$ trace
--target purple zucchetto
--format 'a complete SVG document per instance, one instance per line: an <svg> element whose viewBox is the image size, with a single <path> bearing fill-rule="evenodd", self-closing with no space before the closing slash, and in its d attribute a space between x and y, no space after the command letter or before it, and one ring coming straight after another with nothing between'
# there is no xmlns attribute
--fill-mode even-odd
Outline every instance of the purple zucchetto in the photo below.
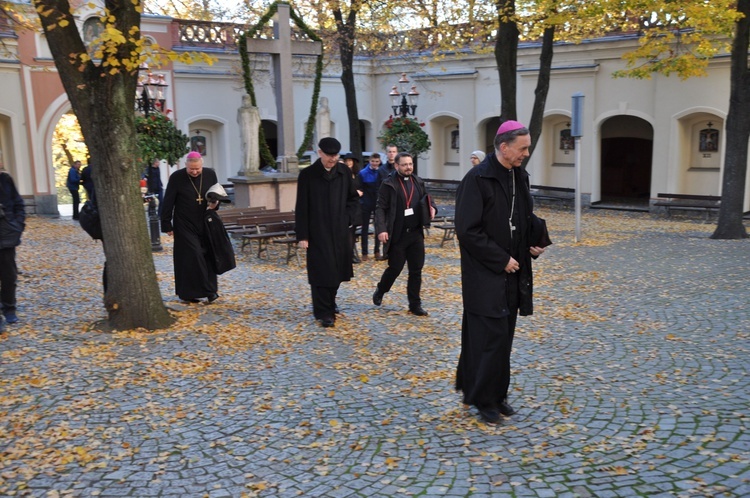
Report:
<svg viewBox="0 0 750 498"><path fill-rule="evenodd" d="M200 152L196 151L192 151L187 154L187 159L202 159L202 156Z"/></svg>
<svg viewBox="0 0 750 498"><path fill-rule="evenodd" d="M508 132L520 129L525 128L525 125L517 121L512 120L508 120L501 124L497 131L496 135L500 135Z"/></svg>

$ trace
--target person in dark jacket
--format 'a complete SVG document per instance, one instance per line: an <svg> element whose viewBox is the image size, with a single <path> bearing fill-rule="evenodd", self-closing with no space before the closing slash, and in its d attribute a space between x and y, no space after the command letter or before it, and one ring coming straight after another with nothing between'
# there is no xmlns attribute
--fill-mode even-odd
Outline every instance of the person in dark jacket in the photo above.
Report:
<svg viewBox="0 0 750 498"><path fill-rule="evenodd" d="M349 169L351 173L355 188L360 199L363 195L362 184L359 174L361 168L359 164L359 159L351 152L343 156L343 161ZM355 217L355 221L350 228L350 237L352 244L352 262L358 265L361 261L357 255L356 246L356 229L361 223L361 204L358 202Z"/></svg>
<svg viewBox="0 0 750 498"><path fill-rule="evenodd" d="M149 167L147 167L143 176L147 181L147 194L156 194L161 207L163 200L163 185L161 177L160 165L161 161L158 159L154 159Z"/></svg>
<svg viewBox="0 0 750 498"><path fill-rule="evenodd" d="M533 314L532 295L533 288L531 260L544 252L544 248L536 246L530 236L535 220L528 173L520 167L524 159L529 156L530 138L528 129L516 121L507 121L500 126L494 141L495 153L489 155L465 175L457 190L455 220L456 232L460 245L463 307L461 350L456 376L456 389L463 392L463 403L477 407L481 418L488 423L499 423L500 415L509 416L516 412L507 400L510 378L510 358L517 316Z"/></svg>
<svg viewBox="0 0 750 498"><path fill-rule="evenodd" d="M353 276L352 255L352 246L349 233L350 227L356 224L356 214L359 196L356 191L350 170L338 160L341 144L335 138L327 137L320 140L318 152L319 158L312 165L301 170L298 177L295 222L296 238L300 248L306 251L308 281L311 287L313 314L323 327L334 327L337 309L336 296L341 282L350 280Z"/></svg>
<svg viewBox="0 0 750 498"><path fill-rule="evenodd" d="M435 204L424 205L420 202L427 194L423 180L413 174L413 159L410 153L398 153L395 161L396 173L388 177L383 181L379 192L375 214L375 227L377 236L384 247L384 254L388 260L388 266L382 275L372 298L375 305L380 306L385 293L389 292L406 263L408 267L407 296L410 312L418 316L428 316L427 312L422 308L420 295L422 279L421 274L425 259L423 209L430 209L429 220L433 219L437 211Z"/></svg>
<svg viewBox="0 0 750 498"><path fill-rule="evenodd" d="M16 293L17 281L16 248L21 242L21 235L25 228L25 211L24 202L17 190L12 177L7 173L3 171L2 159L0 159L0 300L2 307L3 320L10 324L16 323L18 319L16 312Z"/></svg>
<svg viewBox="0 0 750 498"><path fill-rule="evenodd" d="M385 150L386 148L386 160L380 167L379 171L383 179L387 178L389 176L395 172L395 168L396 164L395 159L398 153L398 147L393 144L387 144Z"/></svg>
<svg viewBox="0 0 750 498"><path fill-rule="evenodd" d="M74 161L73 166L69 169L66 182L66 185L72 197L73 207L73 219L78 221L79 217L80 194L79 192L81 181L80 169L81 167L81 161Z"/></svg>
<svg viewBox="0 0 750 498"><path fill-rule="evenodd" d="M94 200L94 184L92 176L93 172L91 164L89 159L89 163L81 172L81 182L87 195L87 200Z"/></svg>
<svg viewBox="0 0 750 498"><path fill-rule="evenodd" d="M368 260L368 241L369 237L370 221L375 211L378 192L384 178L380 171L381 159L380 154L376 152L371 155L368 163L358 174L363 194L360 198L360 202L362 215L361 222L361 248L362 260ZM376 234L374 238L374 256L377 261L381 258L380 249L380 243Z"/></svg>
<svg viewBox="0 0 750 498"><path fill-rule="evenodd" d="M161 230L174 238L173 256L176 293L181 300L192 303L200 302L200 298L207 298L209 304L219 297L217 292L218 286L217 277L208 247L209 243L205 227L206 209L217 209L220 201L210 202L206 197L208 190L217 183L217 175L213 169L203 167L203 158L199 152L190 152L187 157L184 169L177 170L170 176L166 190L161 218Z"/></svg>

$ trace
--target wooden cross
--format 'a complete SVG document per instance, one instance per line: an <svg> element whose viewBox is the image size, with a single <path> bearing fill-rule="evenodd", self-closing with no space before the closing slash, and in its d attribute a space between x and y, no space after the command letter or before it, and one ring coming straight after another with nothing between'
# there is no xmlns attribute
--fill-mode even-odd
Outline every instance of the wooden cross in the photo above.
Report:
<svg viewBox="0 0 750 498"><path fill-rule="evenodd" d="M294 108L292 62L292 55L320 55L322 51L321 42L311 41L300 41L292 40L290 25L290 5L285 3L279 3L277 13L274 20L274 39L260 39L256 38L247 40L247 53L263 53L270 54L272 58L275 82L274 86L276 99L278 128L278 147L281 172L294 173L298 172L298 159L296 155L294 135Z"/></svg>

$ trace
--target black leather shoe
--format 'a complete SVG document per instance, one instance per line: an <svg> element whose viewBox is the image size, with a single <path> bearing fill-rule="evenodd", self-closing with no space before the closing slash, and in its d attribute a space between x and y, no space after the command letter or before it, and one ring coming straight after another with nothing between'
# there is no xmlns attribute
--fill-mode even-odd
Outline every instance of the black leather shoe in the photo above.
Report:
<svg viewBox="0 0 750 498"><path fill-rule="evenodd" d="M499 408L499 413L505 416L510 416L516 413L516 411L512 406L507 403L507 401L504 401L499 404L498 410Z"/></svg>
<svg viewBox="0 0 750 498"><path fill-rule="evenodd" d="M354 264L358 264L362 262L361 261L359 257L355 254L354 254L352 258L352 261Z"/></svg>
<svg viewBox="0 0 750 498"><path fill-rule="evenodd" d="M382 300L384 296L384 294L378 289L377 288L372 297L373 303L374 305L379 306L382 304Z"/></svg>
<svg viewBox="0 0 750 498"><path fill-rule="evenodd" d="M327 319L321 319L320 322L321 326L324 327L334 327L335 323L334 319L330 318L325 318Z"/></svg>
<svg viewBox="0 0 750 498"><path fill-rule="evenodd" d="M184 302L193 304L200 303L200 300L195 298L183 299L185 298L179 298Z"/></svg>
<svg viewBox="0 0 750 498"><path fill-rule="evenodd" d="M409 312L417 316L428 316L428 312L425 311L421 306L417 306L409 309Z"/></svg>
<svg viewBox="0 0 750 498"><path fill-rule="evenodd" d="M500 414L498 410L493 408L489 408L485 409L479 409L480 418L485 422L491 424L498 424L500 421Z"/></svg>
<svg viewBox="0 0 750 498"><path fill-rule="evenodd" d="M219 298L219 295L215 293L212 294L207 297L208 303L212 303L213 302Z"/></svg>

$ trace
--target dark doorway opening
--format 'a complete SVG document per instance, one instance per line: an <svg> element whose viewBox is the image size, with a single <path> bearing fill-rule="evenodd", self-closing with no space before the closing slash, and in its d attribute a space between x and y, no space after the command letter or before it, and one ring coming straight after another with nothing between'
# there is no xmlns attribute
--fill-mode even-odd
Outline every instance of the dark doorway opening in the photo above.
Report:
<svg viewBox="0 0 750 498"><path fill-rule="evenodd" d="M261 125L264 133L266 144L267 144L271 154L274 158L278 158L278 144L277 125L274 121L262 120ZM261 162L260 160L261 168L265 166L261 157ZM269 166L276 168L276 164L274 164Z"/></svg>
<svg viewBox="0 0 750 498"><path fill-rule="evenodd" d="M621 199L630 202L639 201L648 204L651 182L653 141L649 139L628 137L602 138L601 145L601 187L602 201L607 202L616 201Z"/></svg>

